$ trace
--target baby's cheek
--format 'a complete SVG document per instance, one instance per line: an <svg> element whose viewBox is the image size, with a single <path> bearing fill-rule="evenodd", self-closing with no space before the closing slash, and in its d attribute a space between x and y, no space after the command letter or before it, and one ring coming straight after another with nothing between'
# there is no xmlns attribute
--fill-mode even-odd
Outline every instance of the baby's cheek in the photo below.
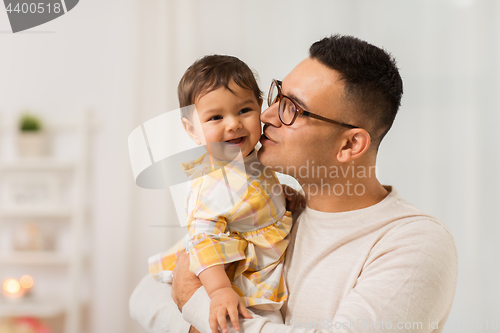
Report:
<svg viewBox="0 0 500 333"><path fill-rule="evenodd" d="M222 135L223 131L217 131L211 128L204 128L202 138L201 137L202 144L206 144L208 142L218 142L222 141Z"/></svg>
<svg viewBox="0 0 500 333"><path fill-rule="evenodd" d="M257 118L253 123L251 131L253 135L258 137L259 138L260 138L262 131L262 126L260 120L261 119L257 117Z"/></svg>

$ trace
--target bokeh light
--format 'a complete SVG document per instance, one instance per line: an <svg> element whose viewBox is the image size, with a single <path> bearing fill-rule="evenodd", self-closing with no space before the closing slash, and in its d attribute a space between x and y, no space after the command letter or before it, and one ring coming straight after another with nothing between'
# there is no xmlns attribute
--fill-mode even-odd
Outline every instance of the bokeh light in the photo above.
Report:
<svg viewBox="0 0 500 333"><path fill-rule="evenodd" d="M20 291L21 287L20 282L15 279L8 279L4 282L3 287L3 288L7 293L14 294L18 293Z"/></svg>
<svg viewBox="0 0 500 333"><path fill-rule="evenodd" d="M33 287L34 282L32 277L28 275L23 275L25 276L22 276L19 282L20 282L20 286L25 289L29 289Z"/></svg>

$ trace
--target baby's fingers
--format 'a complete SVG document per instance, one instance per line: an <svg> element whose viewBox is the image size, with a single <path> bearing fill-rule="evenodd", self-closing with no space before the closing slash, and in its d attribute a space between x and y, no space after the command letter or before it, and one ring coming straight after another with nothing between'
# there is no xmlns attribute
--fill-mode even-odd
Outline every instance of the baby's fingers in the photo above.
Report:
<svg viewBox="0 0 500 333"><path fill-rule="evenodd" d="M212 311L210 311L209 322L212 333L219 333L218 327L217 314Z"/></svg>
<svg viewBox="0 0 500 333"><path fill-rule="evenodd" d="M243 317L247 319L251 319L253 318L251 314L242 301L240 301L238 307L239 312Z"/></svg>
<svg viewBox="0 0 500 333"><path fill-rule="evenodd" d="M229 316L232 324L235 331L239 331L239 324L238 311L236 307L232 307L228 309Z"/></svg>
<svg viewBox="0 0 500 333"><path fill-rule="evenodd" d="M217 317L218 323L223 333L227 333L228 331L226 316L227 316L227 312L225 308L222 308L218 310Z"/></svg>

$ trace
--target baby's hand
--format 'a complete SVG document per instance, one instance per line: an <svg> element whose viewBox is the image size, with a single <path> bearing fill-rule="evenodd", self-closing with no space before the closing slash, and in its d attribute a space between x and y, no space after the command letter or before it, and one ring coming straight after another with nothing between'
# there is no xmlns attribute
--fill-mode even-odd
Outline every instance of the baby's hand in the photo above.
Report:
<svg viewBox="0 0 500 333"><path fill-rule="evenodd" d="M306 200L304 196L299 192L289 186L282 184L282 186L286 201L286 209L293 212L298 211L301 207L305 207L306 205Z"/></svg>
<svg viewBox="0 0 500 333"><path fill-rule="evenodd" d="M218 333L218 326L220 326L223 333L228 332L226 317L229 313L229 316L235 331L239 331L239 326L238 311L245 318L249 319L253 318L238 294L230 287L225 287L213 291L210 296L211 297L209 321L212 333Z"/></svg>

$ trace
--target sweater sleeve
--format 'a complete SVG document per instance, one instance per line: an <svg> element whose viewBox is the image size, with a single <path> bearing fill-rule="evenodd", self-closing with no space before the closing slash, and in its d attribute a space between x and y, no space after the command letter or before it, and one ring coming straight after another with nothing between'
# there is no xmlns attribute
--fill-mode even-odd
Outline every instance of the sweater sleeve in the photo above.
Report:
<svg viewBox="0 0 500 333"><path fill-rule="evenodd" d="M188 333L191 325L184 320L181 313L173 301L171 295L171 284L161 283L153 278L150 274L147 274L140 282L135 289L132 294L129 301L129 306L130 316L143 328L148 332L153 333L163 333L167 332L174 333Z"/></svg>
<svg viewBox="0 0 500 333"><path fill-rule="evenodd" d="M344 329L345 332L359 331L366 332L379 328L383 331L397 330L399 332L442 332L454 297L458 269L456 249L453 238L447 229L439 222L427 218L405 224L398 228L394 229L377 243L368 258L354 288L342 301L334 318L334 323L355 323L356 329Z"/></svg>
<svg viewBox="0 0 500 333"><path fill-rule="evenodd" d="M292 333L298 328L303 328L301 332L309 333L330 332L371 332L375 330L382 332L406 332L433 333L442 332L453 300L456 285L457 267L457 259L456 248L452 237L444 226L434 220L427 219L408 223L394 229L383 237L373 248L365 263L363 269L351 291L343 298L337 311L313 328L304 323L299 323L291 319L289 325L276 324L265 318L241 319L241 326L245 332L280 333ZM197 320L196 325L201 325L202 316L195 318L202 310L192 302L183 314L184 319L190 322ZM331 265L336 263L319 262L318 265ZM329 288L326 286L311 286L311 288ZM210 330L199 330L204 333Z"/></svg>

